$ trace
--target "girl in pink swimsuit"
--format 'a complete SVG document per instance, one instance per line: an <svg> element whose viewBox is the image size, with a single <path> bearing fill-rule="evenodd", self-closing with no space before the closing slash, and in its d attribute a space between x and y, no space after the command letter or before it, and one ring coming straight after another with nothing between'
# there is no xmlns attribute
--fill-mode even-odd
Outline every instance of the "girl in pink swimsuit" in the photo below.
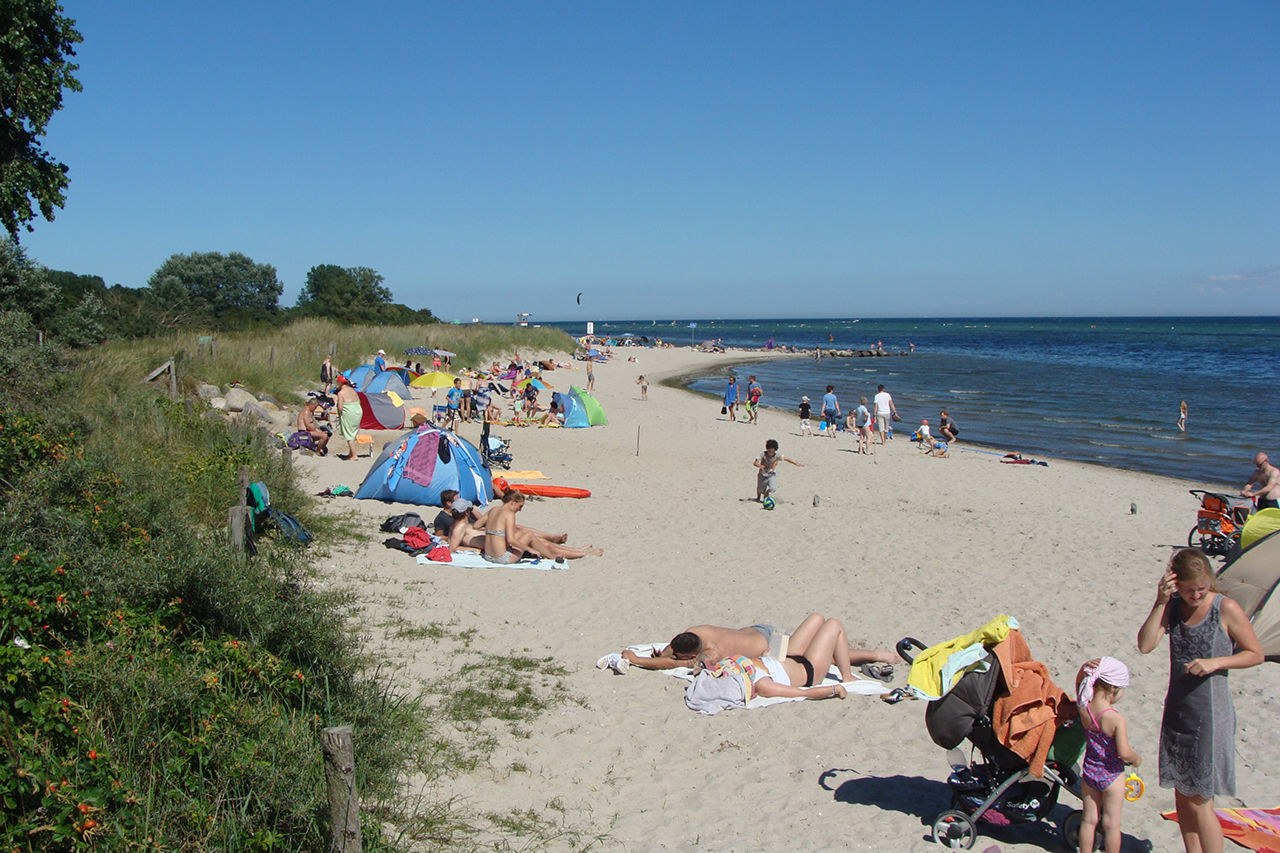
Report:
<svg viewBox="0 0 1280 853"><path fill-rule="evenodd" d="M1124 804L1125 785L1122 778L1125 765L1139 766L1142 758L1128 745L1126 718L1112 707L1129 683L1129 672L1124 664L1110 656L1086 662L1077 677L1077 702L1080 719L1085 729L1087 741L1082 773L1083 815L1079 835L1079 851L1092 853L1099 822L1102 817L1106 853L1119 853L1121 846L1120 814Z"/></svg>

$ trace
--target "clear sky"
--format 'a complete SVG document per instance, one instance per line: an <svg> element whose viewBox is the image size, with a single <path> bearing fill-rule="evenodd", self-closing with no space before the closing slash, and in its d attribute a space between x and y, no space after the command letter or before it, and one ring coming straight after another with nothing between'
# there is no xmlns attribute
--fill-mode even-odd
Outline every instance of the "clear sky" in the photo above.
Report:
<svg viewBox="0 0 1280 853"><path fill-rule="evenodd" d="M86 40L77 50L83 93L69 93L45 140L49 152L71 168L67 205L22 242L44 265L140 287L171 253L238 251L277 268L290 306L313 265L368 266L380 271L398 301L450 318L508 321L520 310L546 320L721 317L1169 314L1280 314L1280 2L1077 3L425 2L62 0Z"/></svg>

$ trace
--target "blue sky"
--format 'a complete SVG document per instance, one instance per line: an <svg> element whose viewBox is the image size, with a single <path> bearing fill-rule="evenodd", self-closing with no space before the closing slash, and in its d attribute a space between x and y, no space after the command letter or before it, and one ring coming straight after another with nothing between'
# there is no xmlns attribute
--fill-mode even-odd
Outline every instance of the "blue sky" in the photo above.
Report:
<svg viewBox="0 0 1280 853"><path fill-rule="evenodd" d="M382 273L398 301L450 318L508 320L521 310L543 319L738 317L1164 314L1280 314L1280 3L690 3L186 2L63 0L85 38L77 53L84 92L68 94L45 144L72 171L66 207L22 241L45 266L139 287L174 252L238 251L277 268L290 306L313 265L369 266Z"/></svg>

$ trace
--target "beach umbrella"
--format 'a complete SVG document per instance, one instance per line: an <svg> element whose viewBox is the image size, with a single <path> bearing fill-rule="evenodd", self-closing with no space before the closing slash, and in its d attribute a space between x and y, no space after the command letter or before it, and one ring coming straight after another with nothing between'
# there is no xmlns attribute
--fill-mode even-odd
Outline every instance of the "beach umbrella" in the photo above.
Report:
<svg viewBox="0 0 1280 853"><path fill-rule="evenodd" d="M435 352L432 348L424 346L420 346L418 347L413 347L405 350L403 354L408 355L420 356L423 355L431 355Z"/></svg>
<svg viewBox="0 0 1280 853"><path fill-rule="evenodd" d="M433 354L450 358L457 356L455 355L457 354L446 350L435 349L432 354Z"/></svg>
<svg viewBox="0 0 1280 853"><path fill-rule="evenodd" d="M551 385L542 380L532 377L530 377L515 383L515 387L522 388L532 383L537 390L545 390L552 387Z"/></svg>
<svg viewBox="0 0 1280 853"><path fill-rule="evenodd" d="M448 373L441 371L433 371L418 376L411 381L410 386L422 388L444 388L451 387L456 377Z"/></svg>

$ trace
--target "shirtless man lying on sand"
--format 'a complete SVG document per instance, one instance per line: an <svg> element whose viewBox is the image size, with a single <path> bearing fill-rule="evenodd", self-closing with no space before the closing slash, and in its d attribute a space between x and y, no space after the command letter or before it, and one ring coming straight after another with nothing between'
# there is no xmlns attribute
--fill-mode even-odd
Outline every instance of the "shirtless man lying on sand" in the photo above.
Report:
<svg viewBox="0 0 1280 853"><path fill-rule="evenodd" d="M623 659L640 668L656 670L692 666L696 659L715 660L740 656L756 659L768 654L773 635L777 630L774 626L764 623L736 629L709 625L694 626L675 636L667 646L652 656L642 656L628 649L621 653ZM820 613L812 613L791 634L791 648L803 650L828 621L839 625L838 620L829 620ZM848 647L847 638L842 642L848 649L848 664L881 663L893 664L902 662L896 653L882 649L871 650ZM845 636L840 625L840 637Z"/></svg>

